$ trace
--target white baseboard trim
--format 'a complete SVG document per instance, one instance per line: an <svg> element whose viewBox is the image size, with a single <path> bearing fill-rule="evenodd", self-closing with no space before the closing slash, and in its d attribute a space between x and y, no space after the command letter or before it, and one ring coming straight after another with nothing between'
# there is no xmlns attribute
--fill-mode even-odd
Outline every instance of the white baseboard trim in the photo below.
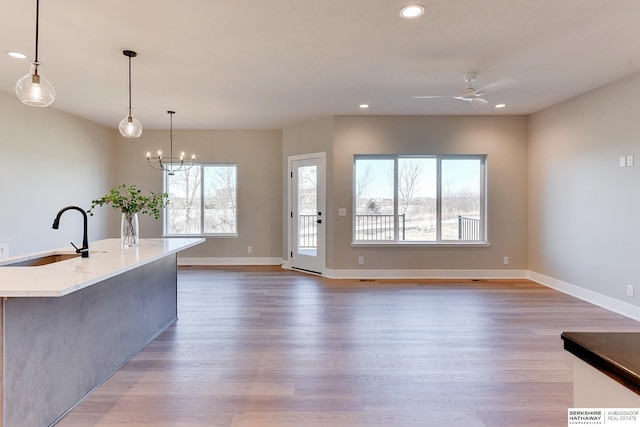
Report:
<svg viewBox="0 0 640 427"><path fill-rule="evenodd" d="M548 287L611 311L636 320L640 322L640 307L619 300L587 289L550 277L531 271L529 271L528 278L533 281Z"/></svg>
<svg viewBox="0 0 640 427"><path fill-rule="evenodd" d="M437 270L433 269L417 270L341 270L325 269L325 277L336 279L527 279L527 270Z"/></svg>
<svg viewBox="0 0 640 427"><path fill-rule="evenodd" d="M283 262L282 258L268 257L178 257L178 266L210 266L233 265L281 265Z"/></svg>

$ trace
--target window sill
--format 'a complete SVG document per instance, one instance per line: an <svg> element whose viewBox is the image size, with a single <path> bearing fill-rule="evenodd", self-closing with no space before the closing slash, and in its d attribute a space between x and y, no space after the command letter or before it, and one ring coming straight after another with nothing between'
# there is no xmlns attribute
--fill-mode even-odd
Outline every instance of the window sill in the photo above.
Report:
<svg viewBox="0 0 640 427"><path fill-rule="evenodd" d="M483 247L490 247L490 242L472 242L468 241L460 242L451 241L437 242L426 242L422 241L416 242L410 242L404 241L400 242L392 241L386 241L372 242L369 241L365 242L352 242L350 246L355 247L404 247L402 248L411 247Z"/></svg>

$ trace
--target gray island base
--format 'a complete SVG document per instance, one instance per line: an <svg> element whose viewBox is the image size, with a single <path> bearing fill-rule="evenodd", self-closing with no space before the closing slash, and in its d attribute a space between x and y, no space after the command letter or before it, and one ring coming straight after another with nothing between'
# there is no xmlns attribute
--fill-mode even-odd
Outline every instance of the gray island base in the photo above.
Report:
<svg viewBox="0 0 640 427"><path fill-rule="evenodd" d="M53 425L81 400L177 319L177 250L171 250L166 253L140 257L140 251L134 256L135 260L116 274L104 274L104 280L92 279L92 284L59 297L4 297L2 305L2 360L4 376L2 380L2 427L40 427ZM43 267L0 267L0 280L9 279L13 269L31 269ZM91 269L91 258L63 262L68 263L84 262L83 270ZM111 248L102 252L113 254L121 248ZM155 246L164 238L145 243ZM202 239L192 239L194 244L198 244ZM96 258L96 265L102 261Z"/></svg>

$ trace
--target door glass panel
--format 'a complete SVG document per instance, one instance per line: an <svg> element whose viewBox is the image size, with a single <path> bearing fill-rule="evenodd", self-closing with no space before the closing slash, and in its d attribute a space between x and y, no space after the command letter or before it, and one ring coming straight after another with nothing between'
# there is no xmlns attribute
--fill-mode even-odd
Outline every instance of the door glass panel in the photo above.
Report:
<svg viewBox="0 0 640 427"><path fill-rule="evenodd" d="M298 204L297 208L298 216L298 229L297 238L298 242L297 246L299 254L310 256L317 256L317 221L322 218L318 218L317 181L317 168L314 164L313 166L302 166L298 168L298 198Z"/></svg>

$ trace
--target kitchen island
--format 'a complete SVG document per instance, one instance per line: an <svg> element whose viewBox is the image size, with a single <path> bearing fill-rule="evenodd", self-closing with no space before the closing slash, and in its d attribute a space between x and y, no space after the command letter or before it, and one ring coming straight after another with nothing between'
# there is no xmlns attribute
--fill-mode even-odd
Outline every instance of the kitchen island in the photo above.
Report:
<svg viewBox="0 0 640 427"><path fill-rule="evenodd" d="M200 238L142 239L137 247L122 248L119 238L91 242L89 258L77 257L40 266L23 266L48 255L74 251L59 250L3 259L0 263L0 295L3 299L1 307L2 357L2 427L40 427L54 424L81 399L138 352L177 318L177 252L203 242Z"/></svg>

